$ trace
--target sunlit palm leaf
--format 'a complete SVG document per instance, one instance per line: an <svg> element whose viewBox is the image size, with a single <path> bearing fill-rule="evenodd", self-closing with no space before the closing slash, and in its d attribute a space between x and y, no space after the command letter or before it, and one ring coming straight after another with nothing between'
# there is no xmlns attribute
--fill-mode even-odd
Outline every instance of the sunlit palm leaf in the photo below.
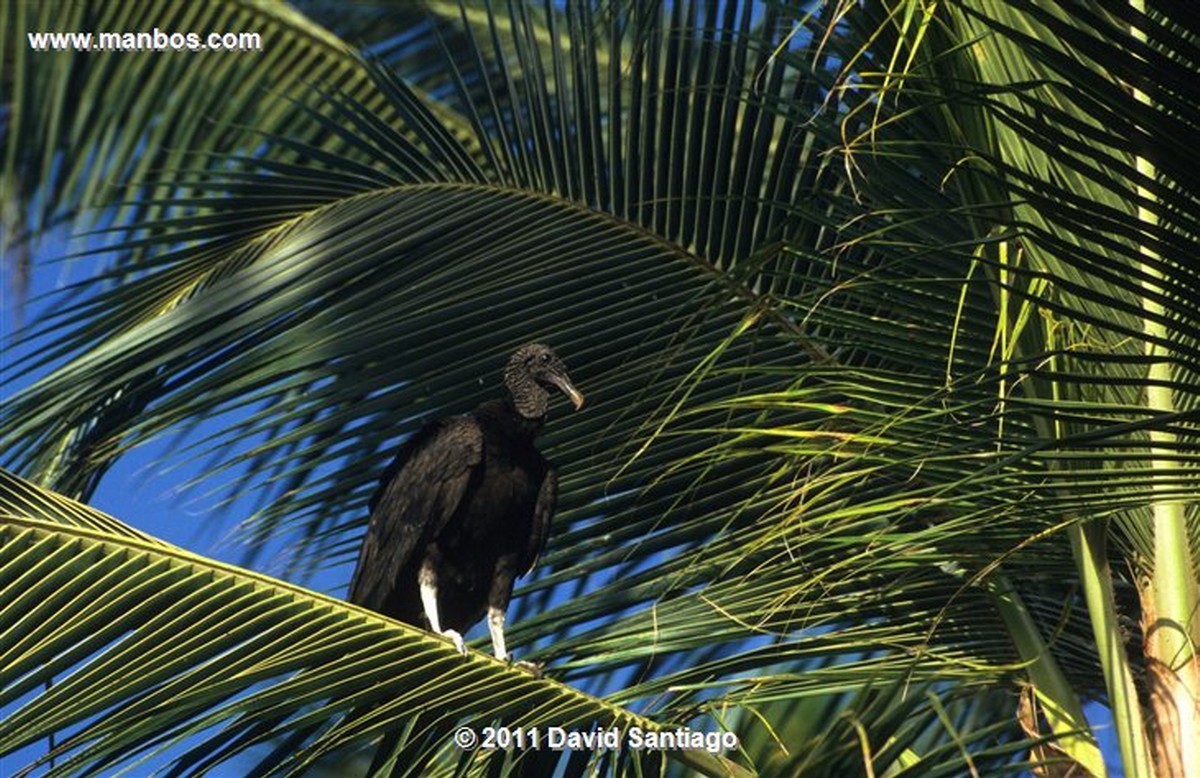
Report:
<svg viewBox="0 0 1200 778"><path fill-rule="evenodd" d="M1150 429L1194 439L1194 391L1175 414L1147 413L1137 399L1146 366L1131 213L1124 202L1130 163L1117 146L1130 127L1086 118L1099 99L1105 118L1120 113L1121 90L1019 35L1001 3L980 19L1020 51L982 55L985 44L961 48L960 9L921 32L935 56L898 51L912 73L875 75L920 15L848 13L829 40L811 36L798 14L731 4L703 12L681 2L664 13L637 4L610 19L573 4L551 20L520 5L470 29L449 96L443 70L436 105L378 66L371 75L392 113L328 84L318 86L323 146L273 132L269 160L220 158L222 176L178 175L195 199L156 203L165 213L118 247L122 257L146 253L120 285L50 323L62 355L78 357L10 406L4 425L12 461L82 490L112 455L192 420L241 406L252 411L206 442L229 463L230 494L261 493L264 510L245 525L249 536L293 535L304 559L295 571L350 558L385 445L429 415L463 408L488 393L507 349L534 336L552 340L595 405L550 424L544 445L564 472L563 504L543 570L518 603L513 637L590 689L625 687L614 695L678 723L731 702L745 707L887 680L953 681L966 691L1012 677L1022 668L1008 626L991 606L993 574L1007 571L1065 672L1085 695L1102 690L1061 532L1081 516L1112 515L1138 546L1138 512L1153 496L1194 494L1196 457L1186 445L1167 453L1172 469L1152 475L1145 467ZM1168 181L1161 195L1163 227L1148 236L1159 245L1178 386L1195 386L1194 267L1174 264L1196 214L1185 185ZM1017 736L1014 710L990 701L974 749ZM852 77L898 90L881 101L833 87L842 62ZM1104 47L1107 32L1062 17L1052 30ZM1039 83L1050 76L1089 95L1063 109ZM979 64L1038 62L1030 74L979 76ZM841 124L850 190L827 163ZM437 122L437 105L465 117L475 141ZM1192 123L1179 99L1163 109ZM1168 95L1183 88L1164 65Z"/></svg>
<svg viewBox="0 0 1200 778"><path fill-rule="evenodd" d="M354 709L358 719L323 735L321 749L349 746L408 722L422 721L424 739L439 749L454 749L449 739L453 727L466 721L478 728L495 721L517 726L654 726L614 707L552 682L536 680L482 655L464 658L445 641L346 604L246 571L222 565L137 534L114 520L0 471L0 579L3 583L0 705L10 706L46 683L50 686L0 723L0 751L10 751L54 731L67 732L44 759L54 775L107 771L200 733L235 723L238 728L263 724L256 738L238 740L236 749L218 749L225 758L263 738L281 735ZM281 770L300 769L322 752L310 749L284 759ZM703 753L682 756L694 766L714 770L719 763Z"/></svg>

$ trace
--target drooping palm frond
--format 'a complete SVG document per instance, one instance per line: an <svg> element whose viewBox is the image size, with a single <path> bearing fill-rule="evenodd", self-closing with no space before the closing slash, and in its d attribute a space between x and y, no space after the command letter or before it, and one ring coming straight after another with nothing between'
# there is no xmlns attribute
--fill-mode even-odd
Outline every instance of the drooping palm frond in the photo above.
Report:
<svg viewBox="0 0 1200 778"><path fill-rule="evenodd" d="M380 85L421 137L415 141L392 130L368 108L341 94L326 96L342 111L341 129L331 123L329 130L341 137L347 155L323 158L325 163L341 165L342 170L302 169L277 163L262 163L262 174L228 174L218 183L211 183L206 175L186 182L191 187L207 186L224 195L234 195L223 203L214 197L203 201L217 212L206 216L181 216L174 220L157 220L155 229L167 236L162 241L208 240L197 247L166 253L151 266L159 271L117 287L107 302L89 301L63 314L63 323L70 324L100 313L96 325L79 331L78 337L63 339L61 350L47 355L47 359L66 357L84 347L103 329L125 333L121 336L131 345L140 337L138 321L143 332L160 331L159 314L187 319L206 306L201 291L223 298L225 289L244 284L246 268L253 262L272 269L264 271L283 288L302 276L314 281L324 277L324 294L334 294L332 307L318 296L311 299L326 310L315 318L295 309L291 318L280 317L280 303L267 301L271 287L263 287L268 296L255 296L265 305L239 321L227 316L232 307L212 312L212 316L196 323L201 330L210 328L206 322L225 321L225 328L211 338L214 344L235 328L258 341L271 339L277 349L288 326L314 333L321 328L335 326L338 331L377 343L400 344L401 333L415 334L420 327L436 327L463 333L477 332L485 328L467 321L479 310L487 310L513 330L511 335L496 338L494 347L472 345L470 353L498 353L508 342L527 337L529 332L578 332L577 341L568 341L564 349L586 361L593 355L588 346L601 342L626 347L621 357L625 364L610 363L611 375L633 370L650 359L670 368L672 348L685 348L693 332L709 332L702 344L717 342L739 320L747 306L756 305L757 294L737 278L728 278L701 256L690 254L669 242L661 241L618 219L609 222L568 199L558 207L538 202L537 183L553 180L556 161L545 154L546 140L518 151L503 149L495 138L488 138L494 147L493 160L500 154L513 155L513 165L489 167L474 159L431 120L428 112L407 88L380 72ZM140 403L135 410L117 409L112 426L123 427L122 418L139 417L138 427L147 435L190 413L210 413L236 392L240 403L270 398L271 411L261 419L251 418L246 429L272 428L271 416L288 410L277 390L266 388L259 399L241 392L244 384L231 380L233 371L242 369L249 361L211 360L212 351L185 345L183 362L169 366L160 364L153 370L177 375L154 392L171 392L198 373L193 365L200 364L202 372L225 362L222 375L208 383L193 386L182 396L203 399L206 411L195 405L182 413L164 414L165 425L151 420ZM376 207L379 214L391 203L417 196L410 212L397 212L392 222L377 224L378 236L395 236L398 229L412 228L409 250L422 252L419 262L407 265L399 258L384 273L400 273L369 293L376 279L366 272L369 266L383 267L381 260L405 252L404 242L382 242L361 231L363 218L373 218L363 207L376 197L384 198ZM375 352L347 342L344 352L355 361L345 364L346 372L361 375L371 372L373 394L383 387L434 375L429 363L419 361L404 367L385 365L386 349L375 347ZM441 283L428 269L451 258L457 260L439 276L471 292L455 301L456 307L433 311L407 305L401 296L388 300L378 296L380 289L403 290L409 279L426 278L428 284ZM627 173L618 197L625 202L663 202L680 215L667 217L684 223L683 204L697 199L709 201L714 209L725 209L724 200L739 204L747 198L741 193L698 196L685 192L672 196L668 178L645 182ZM659 148L657 133L631 134L627 145L590 147L595 166L606 170L624 166L631 171L640 169L639 155L644 149L680 168L684 160L671 160L671 144L664 140ZM543 96L537 108L523 107L515 113L500 112L489 121L477 117L478 127L506 122L519 126L507 135L542 133L548 137L572 135L580 121L560 108L560 125L545 125L551 119L548 98ZM728 163L731 172L724 177L748 178L751 157L776 159L779 166L799 164L771 154L789 126L763 120L769 131L760 130L754 139L738 141L742 151ZM457 224L460 230L473 221L497 221L487 215L499 202L506 202L513 215L529 213L529 220L497 224L494 234L483 231L464 236L467 243L450 243L439 249L428 243L429 236L442 235ZM41 452L50 452L77 433L79 423L64 418L45 427L35 415L27 415L19 437L29 441L37 439ZM114 361L103 381L111 388L138 377L148 377L142 357L150 351L159 352L163 344L146 342L133 346L129 362ZM738 121L744 123L739 106L745 87L733 86L720 90L723 103L713 99L713 115L727 122L723 132L734 138ZM596 299L596 308L610 319L591 316L586 306L571 314L572 320L561 322L551 302L586 298ZM301 386L311 387L318 377L329 377L329 357L344 346L338 345L328 351L308 355L320 363L309 378L292 376L289 391ZM293 488L287 489L288 502L276 504L271 515L298 515L290 508L307 495L293 487L305 478L303 470L288 472ZM318 254L294 241L307 232L307 220L314 219L312 235L339 235L343 243L320 247ZM629 290L631 284L643 284L645 291L631 294L646 308L643 315L604 306ZM350 333L339 325L343 302L364 325L392 320L390 332L373 326L362 333ZM324 261L326 256L341 256L357 246L372 246L358 265L338 270ZM703 344L692 356L677 360L683 372L664 370L658 387L667 387L689 371L708 346ZM648 30L626 36L639 47L648 36L660 35L658 16L645 15L641 22ZM461 354L437 341L426 353L438 356L439 362L462 365ZM382 306L374 316L360 306L349 280L356 278L362 282L359 288ZM584 82L576 91L599 92L600 74L593 69L581 69L575 76ZM308 259L292 253L301 262L285 273L276 253L280 250L309 252ZM677 64L662 76L652 72L644 78L678 81L693 74ZM367 452L406 427L402 425L362 441ZM560 175L566 189L582 193L590 186L566 171ZM580 27L576 56L589 50L591 27ZM391 416L415 421L419 413L440 406L430 403ZM396 320L392 312L397 309L413 310L428 322ZM498 242L494 237L511 234L514 226L529 230L527 238ZM313 439L308 430L300 437L274 436L278 446ZM651 400L650 410L662 402L663 389L640 390ZM624 89L632 94L651 93L652 87L640 85L640 77ZM79 386L78 396L100 397L111 391ZM352 161L365 152L375 158L374 168L355 165ZM291 393L291 403L322 400L317 394ZM232 390L223 397L205 393L207 388L222 383ZM262 377L238 379L261 389L275 379ZM766 211L745 222L765 231ZM636 428L642 423L637 414L624 407L624 418ZM288 424L306 419L308 410L287 413ZM612 420L597 413L595 429L611 428ZM772 347L777 355L796 350L782 341ZM752 232L739 237L737 230L729 233L753 248ZM739 66L744 69L749 43L742 41ZM324 516L337 515L339 506L320 505ZM652 101L639 108L646 114L660 113ZM639 205L637 210L653 223L654 213ZM498 99L493 105L511 104L521 97L509 95L504 102ZM636 341L646 342L641 352L626 348ZM461 383L466 371L446 377L452 382ZM120 324L101 310L120 311ZM279 367L273 354L266 355L271 371ZM405 350L406 359L419 359L419 350ZM618 155L615 163L603 155L609 147ZM257 331L265 321L273 321L276 329ZM589 231L584 240L574 240L581 226ZM431 287L408 286L409 293L418 294ZM727 181L715 183L718 193L730 189ZM262 348L243 348L250 360ZM365 395L357 393L353 401L356 407L369 408L360 404ZM394 395L388 403L405 405L401 395ZM361 499L362 494L340 489L351 499ZM340 379L335 385L338 393L350 385ZM751 30L748 18L742 19L744 36ZM309 261L325 267L315 276ZM809 358L798 352L792 359L794 364ZM609 76L621 80L622 72L615 67ZM708 304L716 297L724 301L714 309ZM773 177L786 180L787 166ZM91 371L85 363L79 363L75 371ZM523 268L515 275L499 268ZM542 320L530 320L529 313L540 313ZM618 390L627 397L631 390L623 385ZM581 101L575 107L579 112L588 106ZM470 248L482 253L475 257L467 253ZM766 186L760 181L754 185L759 192ZM294 142L279 140L282 145L294 147ZM708 87L696 86L695 91L702 94ZM245 304L230 298L230 306ZM705 322L717 316L715 326ZM64 379L71 369L52 381ZM585 326L592 334L583 338ZM410 391L424 389L410 384ZM607 295L596 290L612 289ZM29 436L36 427L43 431ZM489 186L489 178L500 179ZM560 221L550 224L551 215ZM545 227L537 220L547 218ZM628 482L636 482L636 472Z"/></svg>
<svg viewBox="0 0 1200 778"><path fill-rule="evenodd" d="M1200 755L1168 722L1195 719L1194 695L1181 692L1178 711L1142 711L1147 687L1125 660L1126 650L1147 665L1146 683L1196 688L1200 667L1192 649L1199 634L1195 457L1197 373L1195 288L1200 275L1193 253L1200 203L1188 183L1198 172L1186 139L1198 121L1194 100L1180 102L1181 76L1196 58L1199 35L1191 16L1143 12L1139 3L963 3L946 14L920 18L918 3L880 4L846 16L879 44L868 54L848 51L849 68L876 97L847 114L844 152L853 165L859 196L880 214L842 237L860 246L910 247L923 266L898 262L898 274L847 251L821 317L837 330L839 296L857 313L889 315L900 303L897 288L919 301L901 319L940 353L947 386L980 370L995 372L994 420L1007 426L1026 424L1032 451L1055 452L1040 471L1058 507L1029 538L1068 534L1129 774L1149 773L1142 720L1156 718L1154 757L1164 775L1185 768L1171 758L1194 764ZM840 337L872 350L851 319ZM940 324L948 338L921 327L922 318ZM971 343L986 347L984 363L971 359ZM1176 627L1135 631L1148 620ZM1171 656L1176 671L1162 672L1162 656ZM890 66L870 74L867 65L886 61ZM963 240L963 223L975 232L976 240ZM918 152L914 138L936 139Z"/></svg>
<svg viewBox="0 0 1200 778"><path fill-rule="evenodd" d="M74 228L153 221L164 212L146 193L190 195L170 189L181 166L221 164L219 157L205 154L250 153L261 146L262 134L286 131L291 137L320 147L325 131L292 101L315 82L333 85L386 117L390 107L373 88L358 52L334 35L283 3L231 2L191 6L159 1L127 5L99 2L63 4L5 0L0 38L0 92L8 111L0 117L0 143L4 154L0 177L5 193L3 225L9 280L27 278L30 243L62 223ZM184 35L206 36L211 33L243 36L236 48L211 50L202 39L198 49L179 47ZM438 118L450 127L460 120L443 109ZM8 290L18 299L26 293L21 281ZM78 37L75 42L45 37L60 33Z"/></svg>
<svg viewBox="0 0 1200 778"><path fill-rule="evenodd" d="M189 751L177 763L178 774L193 774L252 745L315 724L321 729L320 748L284 755L275 768L290 775L303 770L326 749L360 744L403 723L419 721L421 749L454 750L453 729L470 725L478 733L485 725L642 728L652 732L655 724L559 684L537 679L480 654L466 659L445 641L347 604L266 577L213 562L143 535L116 520L0 471L0 581L4 581L0 704L6 707L47 683L45 691L0 723L0 752L9 752L57 730L67 733L45 755L18 774L72 775L125 770L156 752L227 726L244 734L215 747ZM675 755L696 768L724 775L721 760L701 751ZM397 758L416 759L412 743Z"/></svg>
<svg viewBox="0 0 1200 778"><path fill-rule="evenodd" d="M349 559L384 446L431 415L464 408L483 394L508 348L533 336L550 338L594 403L578 417L552 420L545 444L565 473L563 505L542 574L526 588L513 637L573 681L669 723L708 720L874 684L930 684L926 717L953 699L980 713L967 737L954 727L896 730L913 697L873 706L864 752L933 772L978 756L998 771L1023 747L1014 701L998 702L990 690L1049 657L1082 696L1104 694L1064 533L1080 518L1103 515L1134 529L1149 499L1194 494L1195 455L1177 445L1169 473L1141 469L1152 429L1191 439L1195 416L1144 411L1136 394L1144 366L1129 209L1105 201L1122 192L1119 164L1085 209L1071 192L1092 179L1044 173L1081 164L1042 151L1022 163L1011 156L1029 144L1089 151L1057 126L1073 114L1120 103L1110 81L1093 82L1034 44L1017 52L1044 69L1019 79L980 75L970 19L1024 44L1002 6L922 17L873 3L833 19L733 3L704 9L681 3L666 10L635 3L608 17L576 3L553 17L517 4L483 25L471 18L457 67L441 70L437 103L380 65L366 66L389 111L324 83L296 109L322 131L321 144L273 131L262 155L216 156L219 173L178 170L175 184L191 197L152 200L160 215L136 223L117 250L113 287L48 322L66 364L7 407L3 432L12 463L82 492L126 448L215 413L245 408L234 424L198 444L222 454L232 495L261 494L263 510L246 524L250 537L292 535L299 550L295 571ZM1179 325L1169 340L1181 387L1191 384L1194 269L1174 263L1180 232L1150 230L1171 280L1162 295ZM1194 212L1181 177L1162 186L1161 224L1187 225ZM1067 113L1037 91L1049 77L1083 94ZM1059 19L1053 30L1102 40L1109 30ZM442 110L464 118L474 140L439 121ZM1011 592L1025 621L1000 616ZM903 48L919 28L926 48Z"/></svg>
<svg viewBox="0 0 1200 778"><path fill-rule="evenodd" d="M924 603L922 615L902 616L886 598L855 610L864 627L764 650L762 635L789 638L846 624L854 583L901 581L894 568L839 576L833 587L809 587L785 550L791 535L768 528L774 510L794 504L791 463L766 448L724 461L707 457L729 428L752 428L762 409L723 402L787 391L802 367L830 356L763 293L803 295L805 268L774 242L828 235L834 215L822 201L829 173L817 151L834 140L826 124L810 124L826 100L827 69L796 17L739 6L697 16L681 5L667 17L638 6L600 27L583 6L569 7L569 49L537 50L528 11L515 6L507 24L474 41L478 71L460 74L456 112L469 117L479 136L477 151L461 143L408 86L377 67L373 75L404 129L345 92L318 86L325 114L309 114L328 133L320 149L284 136L271 142L310 164L244 157L225 173L180 175L178 186L200 197L159 203L168 216L136 227L124 249L146 254L134 264L118 261L113 289L62 313L48 331L63 333L55 359L77 357L8 408L12 460L78 490L111 455L176 425L238 406L252 411L210 443L249 463L239 489L268 487L271 498L252 533L298 532L309 559L349 553L372 473L360 464L427 415L463 407L479 396L480 353L497 360L515 343L548 333L592 399L587 414L553 423L546 443L565 473L559 536L520 613L544 610L584 582L595 591L518 626L515 642L541 644L570 677L601 690L614 672L643 675L628 700L680 687L651 708L665 721L683 723L712 708L693 665L727 679L782 662L790 667L771 688L800 694L797 672L809 659L871 655L851 681L911 675L926 638L911 626L939 614L943 624L970 618L971 598L947 618L940 603L962 584L934 570L903 590ZM979 640L968 627L937 632L951 663L986 653L1003 675L1011 658L1000 631ZM858 432L826 428L846 390L819 387L812 408L787 417L810 427L816 445ZM777 54L781 46L807 50L817 68L791 68ZM852 534L857 511L839 512L833 496L827 520ZM658 423L685 407L688 423L654 436ZM791 104L809 104L809 117L781 120L775 112ZM947 660L925 652L932 665L916 674L929 679ZM107 351L92 351L100 332L112 333ZM888 525L861 513L863 532ZM603 70L594 55L604 42L610 57ZM35 407L53 393L62 399L54 409ZM132 387L138 402L120 404L123 387ZM628 615L593 628L601 614ZM836 480L846 490L865 472ZM765 588L786 592L782 605Z"/></svg>

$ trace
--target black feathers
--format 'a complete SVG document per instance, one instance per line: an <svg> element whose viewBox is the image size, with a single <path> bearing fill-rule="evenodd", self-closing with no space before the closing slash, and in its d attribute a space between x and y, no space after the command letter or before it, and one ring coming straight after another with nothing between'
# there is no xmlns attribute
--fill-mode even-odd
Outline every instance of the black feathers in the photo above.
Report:
<svg viewBox="0 0 1200 778"><path fill-rule="evenodd" d="M371 504L371 518L350 589L350 601L403 621L424 626L451 637L462 651L461 635L487 612L495 655L507 659L503 633L504 615L516 577L531 570L545 544L557 496L557 474L533 444L550 405L550 390L562 391L578 409L584 398L573 386L562 362L547 345L530 344L516 351L503 372L510 398L485 402L470 413L430 423L406 441L385 474Z"/></svg>

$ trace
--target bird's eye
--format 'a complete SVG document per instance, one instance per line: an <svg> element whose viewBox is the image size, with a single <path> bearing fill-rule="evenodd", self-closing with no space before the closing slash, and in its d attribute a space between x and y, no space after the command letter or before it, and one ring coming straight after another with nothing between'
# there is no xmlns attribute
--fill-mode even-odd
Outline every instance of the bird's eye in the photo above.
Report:
<svg viewBox="0 0 1200 778"><path fill-rule="evenodd" d="M540 355L540 360L543 364L547 364L551 361L551 357L548 353L544 353Z"/></svg>

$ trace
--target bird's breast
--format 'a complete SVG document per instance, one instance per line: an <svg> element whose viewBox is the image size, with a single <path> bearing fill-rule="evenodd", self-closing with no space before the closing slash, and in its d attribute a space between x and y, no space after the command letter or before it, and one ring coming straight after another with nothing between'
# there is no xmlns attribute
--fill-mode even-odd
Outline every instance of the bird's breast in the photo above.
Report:
<svg viewBox="0 0 1200 778"><path fill-rule="evenodd" d="M454 534L453 547L442 550L453 555L457 552L500 556L506 553L519 552L525 548L532 527L538 491L546 473L545 462L491 452L485 454L474 486L457 513L457 530Z"/></svg>

